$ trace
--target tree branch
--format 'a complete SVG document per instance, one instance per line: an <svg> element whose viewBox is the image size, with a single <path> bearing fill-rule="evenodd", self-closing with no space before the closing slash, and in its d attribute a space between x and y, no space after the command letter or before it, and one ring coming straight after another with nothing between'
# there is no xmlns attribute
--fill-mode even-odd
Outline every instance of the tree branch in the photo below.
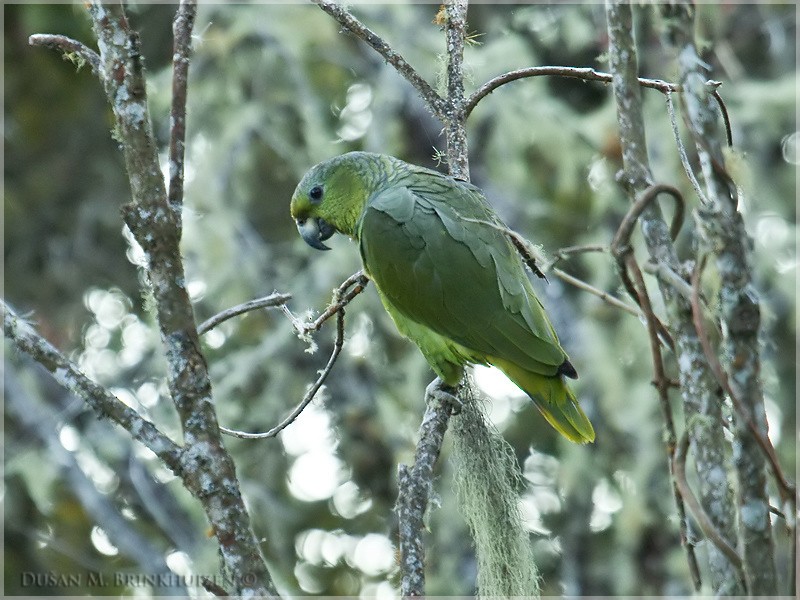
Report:
<svg viewBox="0 0 800 600"><path fill-rule="evenodd" d="M178 220L180 219L183 200L184 157L185 150L186 110L188 79L191 49L191 35L197 8L195 0L181 0L173 22L173 67L170 139L169 146L169 177L168 202Z"/></svg>
<svg viewBox="0 0 800 600"><path fill-rule="evenodd" d="M400 464L398 474L398 495L396 509L399 525L399 540L401 579L401 594L406 598L425 595L425 575L424 518L432 488L434 473L433 469L440 452L446 430L454 407L457 403L453 394L455 390L447 387L437 377L426 389L426 408L419 431L419 440L416 448L414 465L410 468Z"/></svg>
<svg viewBox="0 0 800 600"><path fill-rule="evenodd" d="M552 271L561 280L580 289L596 296L613 307L618 308L630 314L640 318L643 316L642 312L635 306L628 303L624 302L615 296L590 284L585 281L571 275L558 268L553 268Z"/></svg>
<svg viewBox="0 0 800 600"><path fill-rule="evenodd" d="M670 286L659 280L659 287L675 342L675 352L679 367L682 399L687 423L709 424L691 427L690 437L698 457L696 464L703 492L703 505L712 517L718 530L729 540L735 540L734 509L729 493L731 486L728 480L728 447L721 429L717 425L721 418L713 377L706 362L692 321L690 303ZM631 8L627 0L606 0L606 13L608 22L610 67L617 111L624 166L622 182L634 202L652 183L647 151L636 48L633 36ZM658 206L652 203L643 210L638 218L651 261L655 264L664 264L676 273L681 270L669 230ZM745 591L737 582L734 566L713 546L709 551L712 587L717 594L737 595ZM691 570L695 570L696 558L686 536L685 510L673 477L673 490L681 523L681 536ZM667 448L670 471L674 461L675 431L668 433ZM695 588L699 582L695 576Z"/></svg>
<svg viewBox="0 0 800 600"><path fill-rule="evenodd" d="M35 331L31 325L18 316L15 312L4 300L0 300L0 311L3 315L4 331L5 337L11 341L17 349L28 355L47 370L60 385L85 401L98 415L109 419L129 432L133 438L140 442L153 452L177 475L182 474L181 457L181 448L153 424L102 387L92 381L61 353Z"/></svg>
<svg viewBox="0 0 800 600"><path fill-rule="evenodd" d="M213 326L237 314L265 306L281 306L302 339L312 332L319 330L326 320L335 314L337 318L337 329L334 347L327 363L301 401L281 423L266 432L251 433L220 427L220 432L243 439L265 439L274 437L294 421L313 399L328 377L342 349L344 341L344 324L345 306L363 291L369 280L360 269L344 281L333 293L332 301L319 317L310 323L303 323L289 311L285 304L291 295L274 294L263 299L251 301L224 311L203 324L198 330L204 332L211 328L205 325L213 320Z"/></svg>
<svg viewBox="0 0 800 600"><path fill-rule="evenodd" d="M644 271L654 275L664 284L672 286L685 300L691 300L691 286L682 276L663 263L646 262L642 267Z"/></svg>
<svg viewBox="0 0 800 600"><path fill-rule="evenodd" d="M28 40L30 45L35 46L42 46L60 51L65 54L65 58L69 58L69 54L74 54L81 60L89 64L92 71L95 75L101 76L100 62L100 58L98 54L78 41L63 35L39 34L32 34Z"/></svg>
<svg viewBox="0 0 800 600"><path fill-rule="evenodd" d="M691 285L691 293L692 313L695 327L702 347L712 371L720 385L731 400L739 419L744 422L763 453L771 469L777 485L782 502L789 502L792 510L796 510L796 499L797 491L795 485L787 479L783 471L774 448L768 436L763 432L749 414L747 408L732 387L730 380L722 364L713 349L704 327L700 294L700 282L707 256L703 255L692 274Z"/></svg>
<svg viewBox="0 0 800 600"><path fill-rule="evenodd" d="M222 445L211 396L211 387L187 291L179 245L181 235L180 202L182 195L178 179L174 180L173 205L169 201L159 166L156 146L149 117L144 74L138 34L130 28L122 5L94 2L86 3L100 51L99 73L115 118L115 136L121 144L131 186L132 202L123 207L124 220L148 257L147 276L155 302L159 326L168 361L167 384L181 421L185 443L178 468L185 486L202 504L219 544L224 568L234 582L236 593L261 595L275 592L240 493L232 459ZM192 1L184 0L176 21L177 49L185 48L187 61L193 10ZM182 132L173 130L176 152L173 158L182 163ZM179 88L175 100L180 106L185 100L185 94ZM176 164L173 172L182 173L184 166ZM185 64L178 67L179 75L185 72ZM183 114L179 105L173 114Z"/></svg>
<svg viewBox="0 0 800 600"><path fill-rule="evenodd" d="M719 532L708 514L697 500L688 483L685 472L685 466L689 445L689 437L685 431L679 440L673 460L673 471L676 484L680 491L681 495L704 534L727 558L737 571L742 585L746 582L741 558L736 551Z"/></svg>
<svg viewBox="0 0 800 600"><path fill-rule="evenodd" d="M623 249L628 245L633 230L638 220L651 206L655 199L662 193L670 194L675 202L675 211L669 233L672 241L676 239L683 225L685 210L685 202L681 193L675 187L664 184L653 184L647 186L645 190L637 197L624 217L619 226L611 245L612 248Z"/></svg>
<svg viewBox="0 0 800 600"><path fill-rule="evenodd" d="M268 296L251 300L227 309L211 317L202 323L197 329L199 335L203 335L224 322L236 316L264 308L275 308L284 306L292 297L290 294L282 294L276 292Z"/></svg>
<svg viewBox="0 0 800 600"><path fill-rule="evenodd" d="M689 162L685 146L681 138L675 114L674 104L671 93L666 93L666 99L668 112L673 133L683 168L692 185L698 197L703 204L707 204L708 201L699 183Z"/></svg>
<svg viewBox="0 0 800 600"><path fill-rule="evenodd" d="M698 563L693 546L689 541L686 529L686 515L683 494L673 470L675 462L676 432L669 400L669 394L670 382L666 375L658 334L658 327L660 323L653 311L652 306L643 277L632 251L628 250L623 256L625 271L633 275L632 286L637 295L639 304L645 316L654 371L654 384L657 390L665 425L666 437L665 441L672 481L672 487L679 518L681 540L686 550L688 563L696 591L701 588L701 581Z"/></svg>
<svg viewBox="0 0 800 600"><path fill-rule="evenodd" d="M243 439L265 439L274 437L294 421L313 399L328 377L342 349L344 340L344 308L339 308L337 312L337 326L336 337L333 350L326 365L315 382L309 389L301 401L283 421L273 428L264 433L248 433L220 426L220 430L226 434Z"/></svg>
<svg viewBox="0 0 800 600"><path fill-rule="evenodd" d="M430 85L407 61L379 36L364 25L349 12L337 3L324 0L311 0L323 10L339 22L342 27L369 45L377 52L403 76L417 91L426 103L430 111L438 118L443 121L445 120L446 106L445 101Z"/></svg>
<svg viewBox="0 0 800 600"><path fill-rule="evenodd" d="M742 539L744 569L750 593L759 597L778 594L777 574L770 518L763 444L768 432L760 374L761 364L759 336L760 326L760 308L758 294L752 282L751 243L738 208L737 189L726 169L719 120L714 107L716 100L703 85L708 67L698 52L694 39L695 21L693 4L682 1L661 8L667 24L667 37L678 53L678 67L684 92L681 98L685 107L688 126L696 147L704 181L706 201L696 214L702 243L715 254L720 283L718 297L722 339L722 366L727 373L727 391L737 406L734 416L735 442L733 456L738 478L739 522ZM723 109L723 117L728 139L727 111ZM790 501L796 502L793 493Z"/></svg>
<svg viewBox="0 0 800 600"><path fill-rule="evenodd" d="M356 296L362 292L370 279L364 274L363 270L359 270L344 281L338 288L334 290L332 301L328 306L314 321L307 323L303 323L288 311L288 309L284 308L298 334L303 337L314 331L318 331L324 323L331 317L344 309Z"/></svg>
<svg viewBox="0 0 800 600"><path fill-rule="evenodd" d="M519 69L498 76L485 83L477 90L470 95L465 107L465 117L469 115L478 103L485 97L501 86L520 79L541 76L555 76L581 79L587 81L596 81L604 83L612 83L613 78L612 74L600 72L592 68L584 68L560 66L538 66ZM636 78L642 87L655 89L667 94L671 92L681 91L681 87L677 84L655 79ZM722 83L718 81L708 80L706 84L709 90L716 90Z"/></svg>
<svg viewBox="0 0 800 600"><path fill-rule="evenodd" d="M443 117L447 146L447 160L450 176L467 181L470 180L467 146L466 123L463 63L466 29L467 0L446 0L445 5L446 22L445 27L445 35L448 59L447 70L447 99Z"/></svg>
<svg viewBox="0 0 800 600"><path fill-rule="evenodd" d="M6 371L4 375L5 408L22 425L22 429L46 451L48 455L63 471L64 478L87 514L107 533L111 542L123 554L137 563L143 572L157 576L164 576L164 584L154 586L154 593L158 595L187 595L187 589L174 578L163 557L163 551L153 544L137 530L133 523L123 517L112 501L110 495L100 492L78 463L74 453L66 449L59 439L59 423L50 406L26 393L14 373Z"/></svg>

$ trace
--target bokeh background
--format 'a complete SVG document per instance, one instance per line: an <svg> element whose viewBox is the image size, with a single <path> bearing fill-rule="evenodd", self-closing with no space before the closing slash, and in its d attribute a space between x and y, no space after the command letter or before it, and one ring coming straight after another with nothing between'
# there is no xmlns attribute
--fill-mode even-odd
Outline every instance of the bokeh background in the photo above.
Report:
<svg viewBox="0 0 800 600"><path fill-rule="evenodd" d="M294 295L288 306L299 316L324 309L333 288L360 266L357 247L346 239L331 239L332 252L318 253L300 241L287 211L290 194L306 169L320 160L354 149L384 152L433 168L444 141L437 123L408 84L364 44L346 34L316 6L303 4L201 5L199 9L190 77L183 249L190 292L200 321L234 304L278 290ZM119 208L130 196L122 157L111 135L112 117L100 85L89 70L26 42L32 33L61 33L94 45L83 5L4 4L4 297L87 372L177 439L181 435L164 383L164 360L139 273L142 257L123 228ZM493 423L514 448L524 475L520 504L548 594L665 595L691 592L672 499L645 327L639 320L551 277L550 284L534 282L582 378L574 386L597 430L597 443L581 448L558 437L517 388L489 368L474 373ZM345 349L322 393L277 440L227 439L258 534L280 590L296 594L390 596L398 594L393 515L397 464L411 461L430 371L415 347L398 335L370 287L347 310ZM44 376L40 368L5 347L5 593L10 594L98 594L203 593L197 584L165 591L140 580L106 580L102 586L64 574L149 572L154 555L177 574L215 574L216 549L199 506L155 457ZM753 241L754 272L763 310L763 375L771 437L788 473L796 470L796 167L798 163L796 13L792 5L699 4L698 30L731 115L735 145L731 168L746 193L742 210ZM563 246L608 243L628 204L614 177L621 165L611 91L602 84L541 77L504 86L482 101L468 121L472 177L509 225L550 253ZM290 323L280 311L261 311L228 322L203 338L221 424L248 431L267 431L294 406L325 363L333 341L332 323L315 335L316 352L294 335ZM468 90L507 70L542 64L605 67L606 29L602 5L471 5L469 13ZM475 562L465 525L455 507L448 442L438 466L437 506L429 515L429 594L469 594L474 591ZM427 79L441 87L445 47L434 4L354 5L355 14L393 45ZM134 3L127 12L141 34L154 129L162 146L168 140L172 6ZM662 95L648 90L646 100L649 149L656 177L692 193L680 166ZM674 79L675 60L664 48L656 9L636 8L642 76ZM610 256L583 255L560 266L608 292L622 294ZM781 574L788 571L787 539L776 520ZM684 259L692 251L683 233Z"/></svg>

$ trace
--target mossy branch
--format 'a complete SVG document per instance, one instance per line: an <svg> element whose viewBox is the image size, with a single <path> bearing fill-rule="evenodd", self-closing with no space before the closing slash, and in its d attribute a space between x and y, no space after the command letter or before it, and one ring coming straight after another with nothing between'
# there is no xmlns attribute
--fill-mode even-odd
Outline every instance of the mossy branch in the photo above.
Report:
<svg viewBox="0 0 800 600"><path fill-rule="evenodd" d="M624 169L622 179L625 190L634 202L653 186L648 157L638 71L637 53L633 35L632 11L628 0L607 0L606 8L609 36L609 55L622 149ZM659 279L659 289L665 305L680 373L680 387L687 423L721 422L717 392L718 387L705 359L692 319L690 302L681 293L663 279ZM696 464L702 484L701 502L724 539L735 540L734 523L734 509L728 492L731 488L727 473L729 448L719 426L711 429L692 426L688 434L697 458ZM640 226L652 263L663 266L676 273L682 272L672 240L672 236L657 204L649 203L634 219ZM716 594L742 594L735 567L713 545L709 550L711 557L711 584ZM673 490L681 526L681 536L696 589L700 587L700 576L693 548L687 539L685 510L680 492L673 476ZM674 427L670 427L671 417L665 412L667 433L666 446L670 470L674 464L677 439ZM638 269L629 252L620 257L637 273ZM640 284L639 293L647 293ZM653 343L650 348L656 351L657 345Z"/></svg>
<svg viewBox="0 0 800 600"><path fill-rule="evenodd" d="M69 50L80 52L90 63L102 82L115 118L114 135L121 145L131 186L132 201L122 207L124 220L147 255L146 275L155 301L158 322L167 360L167 384L183 428L184 444L179 450L160 448L160 456L182 479L184 485L202 504L219 545L223 569L229 577L237 594L250 595L274 594L275 590L242 498L232 459L222 444L211 393L211 386L205 359L201 351L193 310L186 288L180 249L181 227L184 120L191 33L197 3L193 0L181 0L173 27L175 43L172 138L170 196L162 176L148 108L145 78L138 33L131 29L122 5L93 1L86 4L98 43L99 55L70 43ZM121 408L108 393L64 367L49 369L64 384L81 393L102 414L107 413L143 442L162 446L168 443L150 425ZM64 41L33 36L30 43L44 43L64 49ZM65 371L71 375L69 381L64 380Z"/></svg>

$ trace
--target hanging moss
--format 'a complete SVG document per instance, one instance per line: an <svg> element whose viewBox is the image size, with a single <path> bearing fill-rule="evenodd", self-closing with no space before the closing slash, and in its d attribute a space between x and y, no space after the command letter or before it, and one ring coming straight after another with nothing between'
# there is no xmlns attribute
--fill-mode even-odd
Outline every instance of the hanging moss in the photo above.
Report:
<svg viewBox="0 0 800 600"><path fill-rule="evenodd" d="M523 529L518 502L518 490L521 483L520 470L512 448L486 420L478 394L471 380L467 380L460 396L463 402L461 413L452 419L451 426L454 441L453 454L455 461L455 483L460 510L471 531L475 545L478 568L478 594L483 597L539 597L539 574L533 558L532 548L527 532Z"/></svg>

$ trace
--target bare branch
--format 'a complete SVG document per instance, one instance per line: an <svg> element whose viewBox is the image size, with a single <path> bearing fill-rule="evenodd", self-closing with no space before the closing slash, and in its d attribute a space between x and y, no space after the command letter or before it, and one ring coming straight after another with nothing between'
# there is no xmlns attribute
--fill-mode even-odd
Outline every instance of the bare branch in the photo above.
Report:
<svg viewBox="0 0 800 600"><path fill-rule="evenodd" d="M592 253L605 253L610 252L610 248L606 245L596 244L587 244L583 245L564 247L551 253L553 258L546 262L541 268L544 273L548 272L555 264L575 254Z"/></svg>
<svg viewBox="0 0 800 600"><path fill-rule="evenodd" d="M644 271L654 275L662 282L671 286L687 301L691 301L691 286L684 278L668 266L662 262L655 263L649 261L644 264L642 268Z"/></svg>
<svg viewBox="0 0 800 600"><path fill-rule="evenodd" d="M596 81L604 83L612 83L613 78L612 74L600 72L592 68L585 68L558 66L539 66L515 70L496 77L484 84L470 96L465 107L465 116L469 115L478 103L482 99L502 85L524 78L543 76L555 76L581 79L587 81ZM681 91L680 85L656 79L636 78L642 87L655 89L665 93ZM706 84L709 90L716 90L722 83L718 81L708 80Z"/></svg>
<svg viewBox="0 0 800 600"><path fill-rule="evenodd" d="M605 302L628 313L641 318L643 316L641 311L636 307L624 302L618 298L588 283L565 272L558 268L552 268L553 273L563 281L580 289L596 296Z"/></svg>
<svg viewBox="0 0 800 600"><path fill-rule="evenodd" d="M167 379L171 395L181 417L188 443L216 436L216 422L211 397L211 388L194 321L194 314L185 285L185 277L179 249L180 231L179 209L169 205L160 169L150 122L137 33L130 30L121 5L92 3L89 7L100 48L107 94L116 118L116 127L125 157L134 200L123 208L126 222L148 257L148 276L156 304L159 324L169 364Z"/></svg>
<svg viewBox="0 0 800 600"><path fill-rule="evenodd" d="M220 426L220 431L226 434L243 439L265 439L274 437L294 421L313 399L328 377L342 349L344 340L344 308L339 308L337 312L337 331L333 350L326 365L315 382L309 389L301 401L283 421L269 431L260 433L251 433L235 430Z"/></svg>
<svg viewBox="0 0 800 600"><path fill-rule="evenodd" d="M620 269L620 277L627 291L638 303L642 298L636 290L629 277L629 270L626 265L627 255L631 253L630 239L636 222L652 209L652 203L660 193L667 193L673 196L676 202L676 206L670 231L670 237L673 241L681 229L684 217L684 204L683 197L677 189L671 186L662 184L654 184L646 187L642 193L633 203L620 224L610 246L611 253L616 259ZM651 256L671 257L673 263L678 264L670 240L661 240L660 244L670 244L656 252L651 251ZM676 346L670 332L657 318L659 335L668 345L672 350ZM659 210L647 220L656 219L661 225L665 225Z"/></svg>
<svg viewBox="0 0 800 600"><path fill-rule="evenodd" d="M168 202L178 220L180 218L183 201L184 157L185 149L186 114L187 88L191 49L191 34L197 9L196 0L181 0L173 22L173 65L171 119L169 151L169 177Z"/></svg>
<svg viewBox="0 0 800 600"><path fill-rule="evenodd" d="M670 237L674 242L683 225L685 210L685 202L681 193L675 187L664 184L654 184L648 186L632 205L621 222L611 244L612 252L616 253L629 246L631 234L638 219L655 199L662 193L666 193L672 196L675 201L675 211L670 229Z"/></svg>
<svg viewBox="0 0 800 600"><path fill-rule="evenodd" d="M403 76L417 91L426 103L433 114L441 120L445 121L446 106L445 101L430 85L407 61L379 36L369 29L339 4L323 0L311 0L340 23L342 27L369 45L377 52Z"/></svg>
<svg viewBox="0 0 800 600"><path fill-rule="evenodd" d="M42 46L61 51L65 54L65 58L69 58L70 53L76 56L81 60L89 64L92 71L97 76L102 78L100 56L82 43L78 41L63 35L41 34L34 34L29 37L29 44L33 46Z"/></svg>
<svg viewBox="0 0 800 600"><path fill-rule="evenodd" d="M198 332L201 336L222 323L236 316L264 308L276 308L284 305L293 297L289 294L282 294L276 292L268 296L251 300L227 309L211 317L205 321L197 328Z"/></svg>
<svg viewBox="0 0 800 600"><path fill-rule="evenodd" d="M733 144L731 123L727 108L718 90L714 89L712 94L718 105L722 116L725 129L727 145L732 148Z"/></svg>
<svg viewBox="0 0 800 600"><path fill-rule="evenodd" d="M2 311L5 336L21 351L27 354L46 369L58 383L83 400L102 417L106 417L129 432L131 436L152 451L176 474L181 475L181 448L154 425L105 389L92 381L61 353L34 330L32 326L21 318L4 301L0 301L0 311Z"/></svg>
<svg viewBox="0 0 800 600"><path fill-rule="evenodd" d="M542 276L546 279L545 274L550 271L563 281L598 297L605 302L628 313L641 318L643 314L637 307L626 303L615 296L593 286L587 282L554 267L556 263L572 255L593 252L610 252L610 248L604 245L594 244L586 244L561 248L553 253L553 258L545 263L541 268ZM522 250L515 244L519 252L530 252L532 247L527 241ZM531 261L535 257L531 256Z"/></svg>

